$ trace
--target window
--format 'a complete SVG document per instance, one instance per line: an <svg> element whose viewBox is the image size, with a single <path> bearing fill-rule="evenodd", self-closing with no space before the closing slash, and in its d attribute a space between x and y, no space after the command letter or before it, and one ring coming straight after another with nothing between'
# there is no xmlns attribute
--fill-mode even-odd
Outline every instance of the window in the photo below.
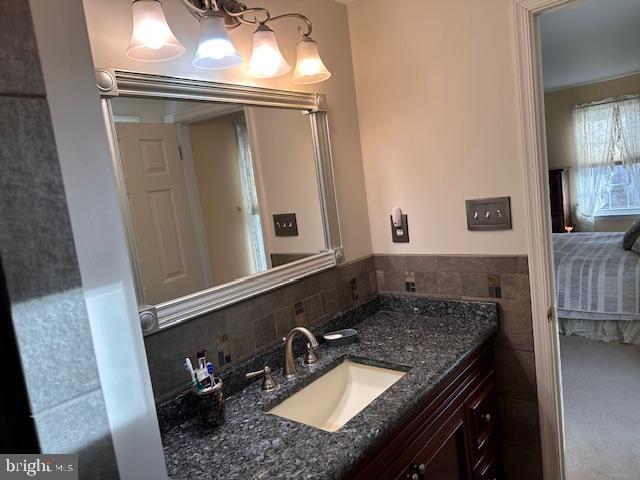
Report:
<svg viewBox="0 0 640 480"><path fill-rule="evenodd" d="M612 215L618 215L627 213L632 214L640 213L640 189L633 181L627 166L620 164L616 164L611 170L606 187L603 192L602 207L598 210L597 215L601 216Z"/></svg>
<svg viewBox="0 0 640 480"><path fill-rule="evenodd" d="M577 214L579 223L592 223L595 216L634 214L640 213L640 96L630 96L576 107L573 111L574 130L576 145L576 177L578 200Z"/></svg>

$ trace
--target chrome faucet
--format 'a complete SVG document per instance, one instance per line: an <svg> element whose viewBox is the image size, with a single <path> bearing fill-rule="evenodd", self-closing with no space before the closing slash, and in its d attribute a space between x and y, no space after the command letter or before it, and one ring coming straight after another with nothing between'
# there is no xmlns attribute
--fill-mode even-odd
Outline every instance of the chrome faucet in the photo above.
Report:
<svg viewBox="0 0 640 480"><path fill-rule="evenodd" d="M296 375L296 367L293 355L293 350L292 345L294 337L299 333L305 335L309 341L307 344L307 353L303 362L308 365L315 364L318 360L315 351L319 345L316 338L311 331L303 327L295 327L282 339L285 344L285 352L283 374L285 378L290 379Z"/></svg>

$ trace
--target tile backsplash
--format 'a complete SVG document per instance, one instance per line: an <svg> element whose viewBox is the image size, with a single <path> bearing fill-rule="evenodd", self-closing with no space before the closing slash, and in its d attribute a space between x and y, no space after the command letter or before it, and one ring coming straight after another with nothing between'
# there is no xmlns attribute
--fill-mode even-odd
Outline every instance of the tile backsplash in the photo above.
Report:
<svg viewBox="0 0 640 480"><path fill-rule="evenodd" d="M197 351L206 349L208 359L219 369L229 368L233 364L275 344L295 326L307 326L320 323L340 312L373 297L377 291L373 257L369 257L347 263L269 292L145 337L145 343L155 397L157 401L171 397L183 389L189 381L183 366L183 359L188 355L194 360Z"/></svg>
<svg viewBox="0 0 640 480"><path fill-rule="evenodd" d="M538 411L531 308L527 256L438 255L375 255L374 260L378 292L489 301L496 302L499 308L499 330L496 340L496 377L499 400L503 441L503 452L506 477L525 480L542 478Z"/></svg>

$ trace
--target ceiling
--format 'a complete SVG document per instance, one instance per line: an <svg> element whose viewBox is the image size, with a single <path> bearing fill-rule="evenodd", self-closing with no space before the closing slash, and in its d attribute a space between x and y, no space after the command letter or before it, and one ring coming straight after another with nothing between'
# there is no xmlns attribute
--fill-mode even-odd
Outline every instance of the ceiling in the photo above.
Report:
<svg viewBox="0 0 640 480"><path fill-rule="evenodd" d="M540 22L544 84L545 90L552 90L640 72L640 0L588 0L577 6L558 10L542 16Z"/></svg>

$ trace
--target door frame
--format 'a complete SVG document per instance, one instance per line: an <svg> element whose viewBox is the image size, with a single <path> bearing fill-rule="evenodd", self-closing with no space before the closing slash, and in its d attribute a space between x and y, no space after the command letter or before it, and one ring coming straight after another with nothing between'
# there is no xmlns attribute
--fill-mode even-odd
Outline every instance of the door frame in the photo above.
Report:
<svg viewBox="0 0 640 480"><path fill-rule="evenodd" d="M519 108L521 119L523 175L525 207L527 217L530 285L541 444L544 479L565 479L564 433L559 342L557 331L557 312L555 302L555 290L549 201L548 170L541 58L538 17L553 10L579 4L584 0L513 0Z"/></svg>

